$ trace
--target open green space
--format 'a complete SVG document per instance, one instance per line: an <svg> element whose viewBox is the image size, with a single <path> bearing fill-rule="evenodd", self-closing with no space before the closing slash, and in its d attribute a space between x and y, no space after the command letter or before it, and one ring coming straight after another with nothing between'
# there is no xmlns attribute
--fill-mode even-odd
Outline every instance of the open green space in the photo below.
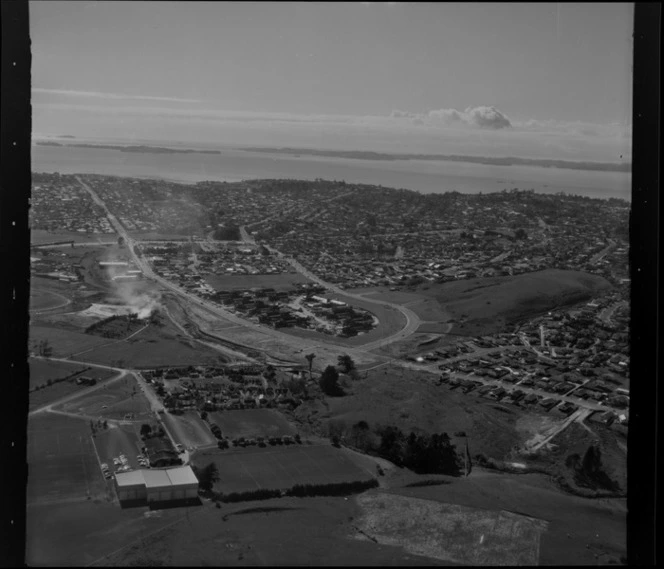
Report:
<svg viewBox="0 0 664 569"><path fill-rule="evenodd" d="M118 243L116 234L98 233L90 233L62 231L31 230L30 235L30 241L32 245L39 245L63 241L74 241L77 243L87 243L112 242Z"/></svg>
<svg viewBox="0 0 664 569"><path fill-rule="evenodd" d="M107 498L107 485L101 473L92 440L90 427L88 421L45 413L30 418L28 425L28 436L27 457L29 468L27 499L28 504L66 503L93 499L102 500Z"/></svg>
<svg viewBox="0 0 664 569"><path fill-rule="evenodd" d="M208 566L322 566L438 566L452 564L410 554L396 547L348 538L354 527L354 520L360 511L353 499L340 497L320 497L315 498L280 498L257 502L226 504L220 509L209 507L200 508L190 515L188 520L167 531L158 533L154 537L140 541L104 560L105 565L117 567L135 565Z"/></svg>
<svg viewBox="0 0 664 569"><path fill-rule="evenodd" d="M29 347L34 353L38 352L39 343L44 340L48 341L52 349L52 356L55 357L65 358L88 349L100 346L109 343L108 339L93 336L60 328L43 326L30 326L29 331Z"/></svg>
<svg viewBox="0 0 664 569"><path fill-rule="evenodd" d="M26 512L26 562L28 566L86 566L95 562L105 566L104 557L134 543L141 544L143 538L180 520L186 521L186 513L180 508L169 510L160 510L158 516L146 516L147 507L123 509L116 504L95 500L62 504L30 504ZM99 466L95 470L99 474Z"/></svg>
<svg viewBox="0 0 664 569"><path fill-rule="evenodd" d="M433 486L404 488L393 488L389 491L398 495L487 510L510 512L548 522L547 529L541 535L538 561L540 565L588 565L617 563L626 550L626 499L610 499L600 500L577 497L560 491L550 480L548 476L537 474L502 474L474 468L470 476L451 479L449 484ZM405 532L404 539L409 537Z"/></svg>
<svg viewBox="0 0 664 569"><path fill-rule="evenodd" d="M87 395L83 395L58 407L58 410L106 419L123 420L127 415L131 415L133 420L137 421L150 418L152 414L150 404L132 376L128 375L112 384Z"/></svg>
<svg viewBox="0 0 664 569"><path fill-rule="evenodd" d="M220 427L223 435L231 438L244 437L254 438L259 436L266 437L273 436L294 435L296 430L279 412L271 409L248 409L244 410L227 410L210 413L209 419Z"/></svg>
<svg viewBox="0 0 664 569"><path fill-rule="evenodd" d="M546 530L548 522L502 510L487 510L382 492L367 492L357 497L364 510L358 521L358 539L365 539L367 533L379 542L404 547L408 552L447 561L452 561L467 565L538 565L541 534Z"/></svg>
<svg viewBox="0 0 664 569"><path fill-rule="evenodd" d="M32 289L30 295L29 306L31 312L39 312L51 310L63 307L68 305L70 301L66 296L59 294L54 291L39 289Z"/></svg>
<svg viewBox="0 0 664 569"><path fill-rule="evenodd" d="M293 289L297 284L304 283L310 283L311 281L302 275L296 272L294 273L264 274L262 275L226 275L222 274L205 276L205 279L210 286L219 291L224 290L233 290L235 289L248 290L255 287L262 288L273 288L278 291Z"/></svg>
<svg viewBox="0 0 664 569"><path fill-rule="evenodd" d="M259 448L248 450L205 450L195 453L193 461L196 465L201 467L213 462L218 466L220 478L214 488L222 493L240 492L258 489L286 489L298 484L325 484L339 482L349 482L368 479L372 477L352 461L340 450L328 445L294 445L296 446Z"/></svg>
<svg viewBox="0 0 664 569"><path fill-rule="evenodd" d="M30 373L30 387L32 388L37 385L46 384L49 380L54 380L68 377L81 372L86 369L86 365L78 364L30 358L28 362ZM90 374L84 374L87 376L93 376ZM92 369L87 370L92 372Z"/></svg>
<svg viewBox="0 0 664 569"><path fill-rule="evenodd" d="M453 333L469 336L485 335L500 331L505 327L554 309L588 300L598 293L611 289L610 283L602 277L578 271L550 269L511 277L476 278L450 282L438 285L429 285L416 292L436 300L445 312L455 319ZM425 309L425 305L414 304L411 309L418 312Z"/></svg>

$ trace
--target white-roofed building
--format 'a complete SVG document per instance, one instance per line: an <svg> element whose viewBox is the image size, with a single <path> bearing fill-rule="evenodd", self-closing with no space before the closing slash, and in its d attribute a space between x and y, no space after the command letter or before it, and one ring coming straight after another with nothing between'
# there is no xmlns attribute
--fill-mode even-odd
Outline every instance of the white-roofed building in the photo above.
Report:
<svg viewBox="0 0 664 569"><path fill-rule="evenodd" d="M142 500L148 503L193 499L198 496L198 480L190 466L183 466L175 468L165 469L137 470L123 473L116 473L115 482L118 498L121 502Z"/></svg>
<svg viewBox="0 0 664 569"><path fill-rule="evenodd" d="M146 485L142 470L135 470L135 471L115 473L115 482L118 498L121 501L145 500L147 496L146 491Z"/></svg>

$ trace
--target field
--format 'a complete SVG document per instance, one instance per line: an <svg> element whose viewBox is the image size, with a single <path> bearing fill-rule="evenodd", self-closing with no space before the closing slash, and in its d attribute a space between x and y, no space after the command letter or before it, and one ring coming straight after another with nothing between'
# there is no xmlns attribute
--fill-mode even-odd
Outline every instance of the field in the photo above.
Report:
<svg viewBox="0 0 664 569"><path fill-rule="evenodd" d="M452 564L409 554L400 548L352 539L348 535L360 510L352 498L332 497L312 498L283 498L251 503L224 504L222 508L204 507L191 514L186 522L139 542L104 560L104 565L117 567L134 565L147 566L167 565L174 566L309 566L435 566Z"/></svg>
<svg viewBox="0 0 664 569"><path fill-rule="evenodd" d="M485 510L380 492L369 492L359 496L358 500L364 511L357 523L358 528L357 539L366 539L367 534L379 542L403 547L410 553L466 565L537 565L539 560L540 538L548 524L544 521L501 510Z"/></svg>
<svg viewBox="0 0 664 569"><path fill-rule="evenodd" d="M590 298L598 292L607 290L612 286L604 278L583 272L552 269L510 277L476 278L430 286L418 292L437 301L445 311L450 313L458 322L454 324L453 333L470 336L482 335L501 331L504 327L552 309L581 302ZM418 306L414 305L412 310L417 310Z"/></svg>
<svg viewBox="0 0 664 569"><path fill-rule="evenodd" d="M260 436L266 437L273 436L294 435L296 431L284 417L276 411L269 409L248 409L244 410L227 410L210 413L210 420L219 426L224 436L235 438L242 436L254 438Z"/></svg>
<svg viewBox="0 0 664 569"><path fill-rule="evenodd" d="M108 419L123 420L126 414L131 414L136 421L149 419L152 415L150 404L138 387L133 377L127 375L126 379L121 379L106 388L98 390L88 395L84 395L62 405L58 409L67 412Z"/></svg>
<svg viewBox="0 0 664 569"><path fill-rule="evenodd" d="M107 485L102 475L92 442L90 426L87 421L45 413L31 418L28 424L28 440L27 457L29 468L27 495L27 504L67 503L92 499L101 500L107 498Z"/></svg>
<svg viewBox="0 0 664 569"><path fill-rule="evenodd" d="M44 360L29 358L30 382L31 389L37 385L46 384L49 379L54 380L69 376L74 373L82 372L86 366L79 364Z"/></svg>
<svg viewBox="0 0 664 569"><path fill-rule="evenodd" d="M202 420L197 412L191 411L187 411L182 415L175 415L168 413L164 413L161 418L167 430L175 440L186 448L190 448L212 444L216 444L217 440L210 430L207 424Z"/></svg>
<svg viewBox="0 0 664 569"><path fill-rule="evenodd" d="M30 292L29 308L30 312L38 313L56 309L66 306L71 302L67 297L50 290L32 288Z"/></svg>
<svg viewBox="0 0 664 569"><path fill-rule="evenodd" d="M346 396L307 400L287 415L296 424L303 435L312 432L324 436L328 435L329 424L333 424L348 436L353 425L360 421L366 421L372 431L380 425L394 425L407 434L411 432L447 433L460 450L465 440L454 437L454 432L465 431L468 436L471 454L481 453L500 461L510 454L514 446L524 442L533 435L519 429L517 421L525 415L541 415L535 410L525 410L505 405L500 405L481 397L474 392L464 394L457 390L450 390L447 385L436 386L436 376L428 373L404 369L386 364L368 372L361 372L361 379L349 382Z"/></svg>
<svg viewBox="0 0 664 569"><path fill-rule="evenodd" d="M31 325L29 329L29 345L35 353L40 341L47 340L52 348L52 356L64 358L83 351L109 343L110 340L94 336L53 327L37 326Z"/></svg>
<svg viewBox="0 0 664 569"><path fill-rule="evenodd" d="M271 489L287 489L296 484L324 484L336 482L347 482L367 479L371 476L359 467L342 452L329 445L313 446L303 445L284 447L271 447L237 451L206 450L195 453L194 461L197 466L204 466L211 462L215 462L219 470L220 480L215 486L217 490L226 493L247 491L260 488Z"/></svg>
<svg viewBox="0 0 664 569"><path fill-rule="evenodd" d="M247 290L255 287L262 288L273 288L278 291L287 290L294 288L296 284L305 283L310 283L309 279L298 273L283 273L279 274L247 275L210 275L204 278L208 284L216 290L231 290L238 289Z"/></svg>
<svg viewBox="0 0 664 569"><path fill-rule="evenodd" d="M622 499L594 500L565 494L556 488L547 476L536 474L501 474L474 468L469 477L451 478L449 484L416 488L394 488L388 491L395 494L485 510L506 511L548 522L548 529L541 534L539 560L539 565L588 565L617 563L620 556L625 554L626 544L626 501Z"/></svg>

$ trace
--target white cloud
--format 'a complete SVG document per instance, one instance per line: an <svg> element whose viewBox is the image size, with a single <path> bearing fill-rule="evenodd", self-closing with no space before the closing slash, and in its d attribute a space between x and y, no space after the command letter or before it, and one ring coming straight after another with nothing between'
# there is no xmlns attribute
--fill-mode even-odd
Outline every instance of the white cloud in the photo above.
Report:
<svg viewBox="0 0 664 569"><path fill-rule="evenodd" d="M114 93L90 91L38 88L32 88L32 92L44 94L86 98L97 98L111 100L131 100L154 101L188 103L199 103L203 101L193 99L179 98L169 97L151 96L133 95Z"/></svg>

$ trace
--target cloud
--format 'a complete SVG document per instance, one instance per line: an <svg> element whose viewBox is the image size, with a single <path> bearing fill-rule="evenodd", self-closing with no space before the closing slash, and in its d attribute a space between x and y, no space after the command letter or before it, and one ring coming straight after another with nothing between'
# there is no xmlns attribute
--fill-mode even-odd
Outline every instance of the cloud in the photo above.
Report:
<svg viewBox="0 0 664 569"><path fill-rule="evenodd" d="M390 115L391 118L408 118L415 124L423 125L444 126L466 126L496 130L510 128L512 125L510 120L504 113L492 106L479 106L477 107L469 107L462 111L454 109L442 109L432 110L425 113L413 113L408 111L394 110Z"/></svg>
<svg viewBox="0 0 664 569"><path fill-rule="evenodd" d="M73 97L94 98L98 98L110 100L130 100L153 101L169 102L188 103L199 103L203 101L193 99L153 96L131 95L124 94L92 91L68 90L58 89L32 88L32 93L38 93Z"/></svg>

